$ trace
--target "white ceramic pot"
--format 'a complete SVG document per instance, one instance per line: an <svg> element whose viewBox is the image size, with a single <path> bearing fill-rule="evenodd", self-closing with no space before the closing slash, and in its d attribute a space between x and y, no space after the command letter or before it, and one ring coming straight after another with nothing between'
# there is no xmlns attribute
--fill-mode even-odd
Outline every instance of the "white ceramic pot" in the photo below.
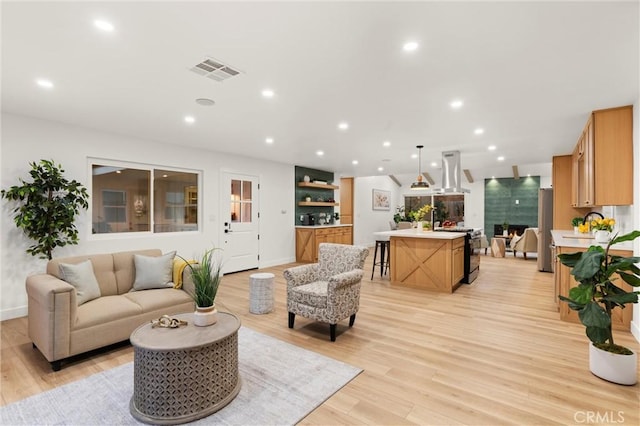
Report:
<svg viewBox="0 0 640 426"><path fill-rule="evenodd" d="M594 233L594 238L596 242L601 243L608 243L610 238L610 232L605 230L596 230Z"/></svg>
<svg viewBox="0 0 640 426"><path fill-rule="evenodd" d="M611 382L624 385L634 385L637 381L637 355L635 352L631 355L621 355L602 350L591 344L589 346L589 361L590 371L598 377Z"/></svg>
<svg viewBox="0 0 640 426"><path fill-rule="evenodd" d="M309 183L310 181L310 177L307 175L306 174L303 178L303 180L305 183Z"/></svg>
<svg viewBox="0 0 640 426"><path fill-rule="evenodd" d="M217 323L217 310L215 305L208 307L196 307L196 311L194 313L194 325L199 326L208 326Z"/></svg>
<svg viewBox="0 0 640 426"><path fill-rule="evenodd" d="M503 230L503 236L507 237L508 235L508 230Z"/></svg>
<svg viewBox="0 0 640 426"><path fill-rule="evenodd" d="M574 229L574 234L579 234L580 232L579 233L579 228L580 227L576 226L572 229Z"/></svg>

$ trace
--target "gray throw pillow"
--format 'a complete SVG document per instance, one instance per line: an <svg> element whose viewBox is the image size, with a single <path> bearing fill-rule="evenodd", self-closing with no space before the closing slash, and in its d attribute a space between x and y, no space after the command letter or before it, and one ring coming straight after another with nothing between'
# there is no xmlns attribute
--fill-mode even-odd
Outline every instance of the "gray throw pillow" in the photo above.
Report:
<svg viewBox="0 0 640 426"><path fill-rule="evenodd" d="M133 286L133 291L161 288L171 288L175 286L172 280L173 262L177 251L173 251L156 257L134 254L135 276L135 280Z"/></svg>
<svg viewBox="0 0 640 426"><path fill-rule="evenodd" d="M100 288L94 273L91 261L87 260L77 264L68 264L60 263L59 268L62 279L72 285L76 289L77 303L78 306L101 296Z"/></svg>

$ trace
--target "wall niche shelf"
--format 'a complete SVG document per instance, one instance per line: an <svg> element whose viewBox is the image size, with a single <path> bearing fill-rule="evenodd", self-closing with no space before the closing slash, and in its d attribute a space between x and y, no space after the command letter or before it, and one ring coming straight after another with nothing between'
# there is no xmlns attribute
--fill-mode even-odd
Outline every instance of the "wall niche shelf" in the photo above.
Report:
<svg viewBox="0 0 640 426"><path fill-rule="evenodd" d="M339 189L339 187L335 185L329 184L320 184L309 182L298 182L298 186L301 187L313 188L322 189L332 190Z"/></svg>
<svg viewBox="0 0 640 426"><path fill-rule="evenodd" d="M303 201L298 202L299 207L300 206L337 206L340 204L336 202L315 202L313 201L309 202Z"/></svg>

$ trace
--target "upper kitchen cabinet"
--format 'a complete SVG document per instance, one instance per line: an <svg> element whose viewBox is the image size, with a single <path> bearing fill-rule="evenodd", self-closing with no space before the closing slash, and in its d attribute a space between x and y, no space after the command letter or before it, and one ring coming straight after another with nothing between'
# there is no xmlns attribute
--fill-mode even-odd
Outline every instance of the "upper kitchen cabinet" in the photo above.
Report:
<svg viewBox="0 0 640 426"><path fill-rule="evenodd" d="M585 207L611 205L629 205L633 203L633 173L632 106L625 106L592 112L582 132L572 155L572 207Z"/></svg>

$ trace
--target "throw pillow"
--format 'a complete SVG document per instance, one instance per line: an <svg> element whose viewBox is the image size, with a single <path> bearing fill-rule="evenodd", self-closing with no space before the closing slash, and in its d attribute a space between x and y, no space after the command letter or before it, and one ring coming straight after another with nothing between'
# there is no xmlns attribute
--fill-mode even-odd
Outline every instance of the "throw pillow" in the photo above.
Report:
<svg viewBox="0 0 640 426"><path fill-rule="evenodd" d="M173 263L176 251L172 251L161 256L154 257L134 254L135 274L135 280L133 286L133 291L161 288L171 288L175 285L172 280Z"/></svg>
<svg viewBox="0 0 640 426"><path fill-rule="evenodd" d="M87 260L77 264L68 264L60 263L59 268L62 279L76 288L77 304L79 306L89 301L101 296L100 288L94 273L91 261Z"/></svg>

